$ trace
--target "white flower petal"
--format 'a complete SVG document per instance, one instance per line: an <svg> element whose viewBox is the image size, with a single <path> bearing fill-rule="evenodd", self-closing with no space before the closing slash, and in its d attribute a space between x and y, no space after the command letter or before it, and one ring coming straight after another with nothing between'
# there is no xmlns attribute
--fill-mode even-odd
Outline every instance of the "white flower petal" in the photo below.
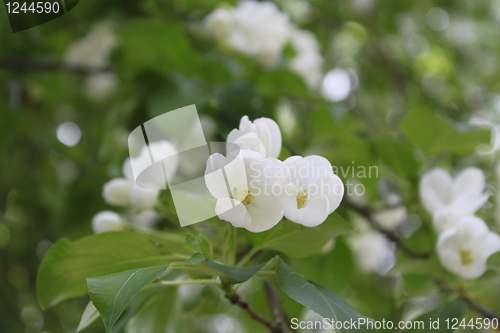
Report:
<svg viewBox="0 0 500 333"><path fill-rule="evenodd" d="M310 200L305 207L298 209L298 220L293 222L301 224L307 227L315 227L321 224L325 221L329 214L329 204L326 195L321 195Z"/></svg>
<svg viewBox="0 0 500 333"><path fill-rule="evenodd" d="M153 189L145 189L138 186L134 184L131 188L130 193L130 201L133 208L139 211L143 210L152 209L156 205L158 198L159 194L159 190Z"/></svg>
<svg viewBox="0 0 500 333"><path fill-rule="evenodd" d="M463 170L456 176L454 184L452 189L453 197L455 198L465 193L474 193L480 195L484 191L485 185L485 179L484 172L480 169L474 167L470 167Z"/></svg>
<svg viewBox="0 0 500 333"><path fill-rule="evenodd" d="M282 138L279 126L275 121L269 118L262 117L255 120L254 122L257 126L261 127L265 127L268 129L270 137L268 149L268 157L278 158L280 154L282 146Z"/></svg>
<svg viewBox="0 0 500 333"><path fill-rule="evenodd" d="M115 178L103 184L103 190L102 194L104 199L106 203L113 205L120 206L126 206L130 204L130 200L129 193L132 186L133 182L127 179L123 178Z"/></svg>
<svg viewBox="0 0 500 333"><path fill-rule="evenodd" d="M125 228L122 222L121 216L114 212L110 211L103 211L96 214L92 219L92 228L95 234L100 233L114 231L120 231L125 229Z"/></svg>
<svg viewBox="0 0 500 333"><path fill-rule="evenodd" d="M250 225L251 221L250 215L249 215L245 206L239 201L234 199L228 198L224 198L217 201L215 211L218 217L223 220L230 222L234 227L242 227L246 228Z"/></svg>
<svg viewBox="0 0 500 333"><path fill-rule="evenodd" d="M280 201L274 197L266 196L260 196L253 199L252 203L245 205L251 217L251 224L245 227L248 230L252 232L262 232L270 229L276 225L283 217L283 207Z"/></svg>
<svg viewBox="0 0 500 333"><path fill-rule="evenodd" d="M449 173L440 168L435 168L424 175L421 180L419 185L420 191L420 198L423 205L430 214L434 213L440 210L451 202L451 192L453 184L453 180Z"/></svg>
<svg viewBox="0 0 500 333"><path fill-rule="evenodd" d="M230 151L235 150L232 144L236 144L243 149L247 149L255 151L261 154L265 158L270 157L277 158L281 150L282 139L281 138L281 134L278 126L274 120L267 118L260 118L252 123L248 118L248 116L244 116L240 121L239 129L233 129L229 134L227 138L227 150Z"/></svg>
<svg viewBox="0 0 500 333"><path fill-rule="evenodd" d="M489 195L485 194L483 195L470 192L467 192L456 198L453 202L450 208L456 215L472 215L488 201Z"/></svg>

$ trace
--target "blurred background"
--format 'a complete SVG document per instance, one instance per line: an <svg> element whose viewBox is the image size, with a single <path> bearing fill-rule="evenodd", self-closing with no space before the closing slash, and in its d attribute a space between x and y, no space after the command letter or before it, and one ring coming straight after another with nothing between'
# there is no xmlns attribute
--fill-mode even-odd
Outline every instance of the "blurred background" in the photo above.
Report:
<svg viewBox="0 0 500 333"><path fill-rule="evenodd" d="M291 29L311 32L317 43L306 40L303 49L318 52L296 59L301 47L276 35L270 44L281 43L277 59L238 46L238 41L228 38L224 19L206 19L216 8L235 8L237 1L199 0L84 0L70 12L46 24L13 34L3 8L0 18L0 332L64 332L73 329L78 322L87 300L72 300L42 313L36 298L35 279L40 260L55 241L62 237L75 240L92 233L91 216L102 210L117 210L102 200L102 185L111 178L120 177L123 160L128 156L127 138L130 131L152 117L193 103L213 128L213 141L224 140L231 129L237 127L241 116L274 118L281 126L286 154L324 154L335 166L379 166L379 176L361 180L367 191L355 199L386 207L403 203L410 213L420 210L416 188L420 172L428 165L480 165L494 178L500 109L500 0L406 1L372 0L275 0L280 13L287 15ZM349 239L339 238L332 255L323 258L324 270L309 269L309 276L349 299L361 313L380 319L395 311L395 295L379 286L382 270L355 264ZM229 332L244 331L230 315L214 315L203 320L199 332ZM259 16L234 16L252 29L260 26ZM440 142L434 136L449 128L451 134ZM410 214L410 225L422 223L420 215ZM414 244L421 250L433 247L433 241ZM104 332L102 325L94 325L88 331ZM311 259L301 264L306 268L319 260ZM491 208L489 222L496 223ZM339 175L345 182L354 176Z"/></svg>

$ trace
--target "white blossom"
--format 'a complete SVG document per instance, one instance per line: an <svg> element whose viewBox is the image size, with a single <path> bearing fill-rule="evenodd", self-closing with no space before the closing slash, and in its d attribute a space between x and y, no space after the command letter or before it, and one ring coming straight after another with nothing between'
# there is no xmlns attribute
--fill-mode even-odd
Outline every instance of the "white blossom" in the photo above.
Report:
<svg viewBox="0 0 500 333"><path fill-rule="evenodd" d="M377 211L373 214L373 218L377 223L379 225L386 230L391 231L395 229L406 219L408 214L406 206L398 206L398 207L381 210Z"/></svg>
<svg viewBox="0 0 500 333"><path fill-rule="evenodd" d="M473 279L482 276L487 269L486 264L488 257L500 250L500 236L493 232L491 232L486 224L482 219L472 216L462 217L456 222L455 226L447 229L440 234L437 245L438 255L442 265L450 271L466 279Z"/></svg>
<svg viewBox="0 0 500 333"><path fill-rule="evenodd" d="M65 63L76 66L82 66L92 68L104 68L109 65L110 57L112 51L117 45L117 39L113 31L111 22L103 21L94 25L89 33L82 39L70 45L64 56ZM86 96L92 100L102 100L111 94L114 90L118 79L114 73L97 73L89 75L86 79L84 91Z"/></svg>
<svg viewBox="0 0 500 333"><path fill-rule="evenodd" d="M130 206L134 211L139 211L151 209L156 205L159 194L159 189L149 188L142 188L136 184L136 180L139 175L134 175L132 170L131 163L138 166L139 170L143 170L151 164L151 159L149 153L150 149L157 156L175 156L177 152L171 143L165 141L151 142L148 147L143 147L137 156L125 160L122 170L124 178L115 178L107 182L103 187L103 198L109 204L120 206ZM175 172L178 166L178 161L175 157L171 157L167 166L166 165L167 178L171 177ZM150 181L154 184L154 179Z"/></svg>
<svg viewBox="0 0 500 333"><path fill-rule="evenodd" d="M321 54L319 44L315 36L310 31L297 29L293 29L291 37L291 43L297 54L288 62L291 69L304 79L310 88L317 89L322 80L323 76L322 65L323 67L323 58Z"/></svg>
<svg viewBox="0 0 500 333"><path fill-rule="evenodd" d="M96 214L92 219L92 228L95 234L100 233L112 231L118 231L125 230L125 227L119 214L111 211L103 211Z"/></svg>
<svg viewBox="0 0 500 333"><path fill-rule="evenodd" d="M114 178L109 181L103 185L103 190L102 194L104 199L106 203L111 204L117 206L126 206L130 205L130 192L133 182L128 179L124 178Z"/></svg>
<svg viewBox="0 0 500 333"><path fill-rule="evenodd" d="M430 214L434 215L438 213L442 214L446 213L463 216L472 215L481 207L485 204L488 199L488 195L483 193L485 186L485 177L483 171L477 168L471 167L463 170L453 179L448 172L440 168L436 168L430 171L423 176L420 182L420 196L422 204Z"/></svg>
<svg viewBox="0 0 500 333"><path fill-rule="evenodd" d="M344 191L344 187L342 182L338 176L334 174L332 166L326 158L319 156L314 155L306 157L293 156L285 160L284 164L288 167L291 179L291 183L289 192L284 204L285 209L284 213L286 218L294 222L309 227L314 227L319 225L325 221L328 216L338 207L343 197Z"/></svg>
<svg viewBox="0 0 500 333"><path fill-rule="evenodd" d="M139 229L145 230L147 231L153 229L154 227L161 218L162 215L156 211L151 209L147 210L145 210L137 214L132 216L131 220L132 220L133 225Z"/></svg>
<svg viewBox="0 0 500 333"><path fill-rule="evenodd" d="M242 227L252 232L261 232L269 229L276 225L283 217L283 207L282 203L285 193L285 189L289 182L288 170L282 161L272 158L264 159L259 153L248 150L240 150L229 153L227 157L217 153L210 156L207 162L205 177L206 186L210 192L217 200L215 211L219 218L229 222L236 227Z"/></svg>
<svg viewBox="0 0 500 333"><path fill-rule="evenodd" d="M89 33L82 39L72 44L68 49L64 57L66 63L73 65L85 66L95 68L101 68L108 65L111 52L117 45L117 41L110 22L101 22L94 25Z"/></svg>
<svg viewBox="0 0 500 333"><path fill-rule="evenodd" d="M289 40L292 26L287 14L281 12L275 4L271 2L243 1L236 8L228 9L217 9L205 18L205 26L209 33L218 40L221 45L227 45L232 49L247 55L253 57L262 64L267 66L275 64L281 57L283 49Z"/></svg>
<svg viewBox="0 0 500 333"><path fill-rule="evenodd" d="M282 143L282 137L279 127L275 121L269 118L262 117L257 119L253 122L249 120L248 115L241 118L238 129L233 129L229 134L226 142L236 144L241 149L254 151L260 153L265 158L269 157L276 158L280 155ZM228 152L234 150L234 145L228 144Z"/></svg>
<svg viewBox="0 0 500 333"><path fill-rule="evenodd" d="M376 272L380 274L385 274L393 267L395 262L394 253L394 247L388 239L381 233L374 231L369 231L353 238L352 240L355 260L360 270L367 273Z"/></svg>

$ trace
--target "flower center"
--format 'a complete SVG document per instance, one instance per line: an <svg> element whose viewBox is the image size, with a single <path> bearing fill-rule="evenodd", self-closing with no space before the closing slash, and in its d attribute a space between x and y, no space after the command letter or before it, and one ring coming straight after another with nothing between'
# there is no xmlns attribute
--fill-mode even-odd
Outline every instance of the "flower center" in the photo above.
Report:
<svg viewBox="0 0 500 333"><path fill-rule="evenodd" d="M470 250L462 249L460 252L461 259L463 264L466 265L471 263L472 261L472 253Z"/></svg>
<svg viewBox="0 0 500 333"><path fill-rule="evenodd" d="M243 188L239 190L236 189L236 187L233 191L233 193L234 199L238 200L244 204L248 204L252 202L255 197L252 195L251 190L250 190L247 188Z"/></svg>
<svg viewBox="0 0 500 333"><path fill-rule="evenodd" d="M307 190L305 190L301 192L297 192L297 197L296 195L297 202L297 206L299 209L303 207L307 201L308 197Z"/></svg>

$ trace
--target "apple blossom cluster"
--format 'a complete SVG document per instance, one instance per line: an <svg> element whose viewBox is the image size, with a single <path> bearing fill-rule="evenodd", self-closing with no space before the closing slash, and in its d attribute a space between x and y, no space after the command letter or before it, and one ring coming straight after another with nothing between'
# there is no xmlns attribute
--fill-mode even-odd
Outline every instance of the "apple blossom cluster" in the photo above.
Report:
<svg viewBox="0 0 500 333"><path fill-rule="evenodd" d="M219 153L212 154L208 159L205 174L205 183L212 196L217 199L215 211L220 219L230 222L233 226L244 228L252 232L260 232L270 229L280 222L283 216L293 222L309 227L319 226L340 205L344 192L344 186L339 177L334 174L332 166L326 158L314 155L305 157L293 156L283 161L278 160L281 150L282 139L279 127L271 118L259 118L252 122L245 116L241 119L239 129L234 129L228 134L226 156Z"/></svg>
<svg viewBox="0 0 500 333"><path fill-rule="evenodd" d="M103 185L103 190L102 194L105 202L111 205L122 207L127 207L130 221L132 225L138 228L149 229L161 218L160 214L154 210L158 200L160 189L150 189L139 187L135 182L131 166L131 158L127 158L123 164L122 171L124 177L112 179ZM127 226L122 217L117 213L110 211L104 211L95 215L92 220L92 227L95 233L120 230L124 230ZM173 144L167 141L157 141L149 144L149 149L174 156L178 153ZM150 162L148 147L144 146L136 157L132 157L133 163L146 164ZM175 159L170 159L169 168L165 170L172 175L176 171L178 164Z"/></svg>
<svg viewBox="0 0 500 333"><path fill-rule="evenodd" d="M88 67L92 69L100 69L108 66L111 53L118 43L110 22L104 21L94 25L89 33L82 39L70 45L64 56L64 60L67 65L80 66ZM102 73L96 73L88 75L85 81L84 93L90 100L100 100L104 99L114 91L117 79L115 74L110 72L104 72Z"/></svg>
<svg viewBox="0 0 500 333"><path fill-rule="evenodd" d="M287 14L280 11L278 7L273 2L242 1L236 8L218 8L206 17L204 25L209 34L216 39L222 48L231 49L254 58L263 65L268 67L276 65L282 60L284 49L289 45L293 48L295 55L289 61L287 65L308 84L311 89L317 88L323 76L322 69L323 62L318 41L310 31L302 30L295 26L290 20Z"/></svg>
<svg viewBox="0 0 500 333"><path fill-rule="evenodd" d="M425 209L431 214L435 231L439 234L437 245L438 254L442 265L450 271L466 279L473 279L482 276L487 269L487 258L500 250L500 236L490 230L485 221L473 215L488 201L488 195L484 193L485 187L485 177L483 171L477 168L471 167L463 170L453 179L448 172L440 168L436 168L428 172L421 178L419 190L421 201Z"/></svg>

